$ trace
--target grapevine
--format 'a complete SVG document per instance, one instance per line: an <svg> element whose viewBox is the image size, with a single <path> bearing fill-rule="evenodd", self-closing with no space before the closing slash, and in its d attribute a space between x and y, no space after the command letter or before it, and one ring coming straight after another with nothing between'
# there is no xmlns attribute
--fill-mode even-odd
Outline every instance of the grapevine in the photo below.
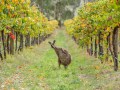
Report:
<svg viewBox="0 0 120 90"><path fill-rule="evenodd" d="M118 69L118 33L120 26L120 1L116 0L101 0L99 1L98 1L90 3L90 2L88 3L83 7L79 9L78 14L77 16L70 20L65 21L64 24L68 33L69 34L77 41L79 45L87 48L87 52L91 55L95 54L94 55L94 56L99 58L101 61L102 64L104 61L108 61L110 55L111 56L112 56L114 64L114 70L117 71ZM99 46L99 50L98 48Z"/></svg>
<svg viewBox="0 0 120 90"><path fill-rule="evenodd" d="M1 40L3 46L4 58L6 58L6 53L10 54L14 54L16 50L17 51L21 51L25 45L27 47L32 45L39 44L53 32L58 26L58 22L55 20L48 20L42 12L40 12L40 11L36 5L31 6L30 3L31 3L30 0L0 0L0 29L1 33L2 41ZM2 47L1 50L2 52ZM7 48L7 53L6 51ZM18 45L19 43L19 47Z"/></svg>

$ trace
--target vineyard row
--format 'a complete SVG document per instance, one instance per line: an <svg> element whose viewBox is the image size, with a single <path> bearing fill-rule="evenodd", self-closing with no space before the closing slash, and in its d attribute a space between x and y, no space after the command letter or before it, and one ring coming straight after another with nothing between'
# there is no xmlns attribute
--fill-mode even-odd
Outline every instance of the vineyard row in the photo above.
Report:
<svg viewBox="0 0 120 90"><path fill-rule="evenodd" d="M5 58L6 58L6 54L12 54L12 55L17 51L22 51L24 47L28 47L32 46L36 44L39 44L52 34L52 33L58 26L58 22L55 20L49 20L41 13L39 8L35 5L31 5L31 4L30 0L0 0L0 34L1 32L0 39L0 56L2 60Z"/></svg>
<svg viewBox="0 0 120 90"><path fill-rule="evenodd" d="M64 24L66 27L67 32L68 32L80 46L85 47L87 48L87 52L92 56L93 54L96 58L98 57L101 61L101 63L106 62L110 62L112 58L112 60L114 64L114 70L117 71L118 69L118 47L119 39L118 41L119 36L120 20L120 1L118 0L100 0L95 2L89 3L88 3L83 7L79 9L78 14L77 16L72 19L65 21Z"/></svg>

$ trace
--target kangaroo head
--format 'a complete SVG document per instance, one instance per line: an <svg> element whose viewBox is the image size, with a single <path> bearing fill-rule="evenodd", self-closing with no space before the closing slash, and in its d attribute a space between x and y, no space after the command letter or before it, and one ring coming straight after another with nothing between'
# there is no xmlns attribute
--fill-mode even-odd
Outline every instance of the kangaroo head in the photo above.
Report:
<svg viewBox="0 0 120 90"><path fill-rule="evenodd" d="M56 41L55 40L52 42L48 41L50 42L48 42L51 46L53 48L56 46L54 45Z"/></svg>

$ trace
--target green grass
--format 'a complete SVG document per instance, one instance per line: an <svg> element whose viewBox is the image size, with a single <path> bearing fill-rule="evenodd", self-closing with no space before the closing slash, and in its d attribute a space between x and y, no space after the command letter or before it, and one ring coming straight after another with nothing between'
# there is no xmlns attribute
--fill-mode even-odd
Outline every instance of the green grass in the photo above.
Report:
<svg viewBox="0 0 120 90"><path fill-rule="evenodd" d="M113 71L113 67L106 64L100 64L100 61L92 57L88 56L85 52L85 50L80 49L70 37L66 34L64 30L56 30L53 35L44 42L41 45L26 49L22 52L19 54L15 54L15 56L8 56L7 60L3 61L5 62L0 62L0 90L119 90L120 88L120 71L116 72ZM59 69L57 61L57 57L54 51L50 46L47 41L52 41L55 39L56 41L56 45L63 48L67 49L70 53L72 57L72 62L69 66L67 70L66 71L62 65L60 69ZM98 65L99 69L94 68Z"/></svg>

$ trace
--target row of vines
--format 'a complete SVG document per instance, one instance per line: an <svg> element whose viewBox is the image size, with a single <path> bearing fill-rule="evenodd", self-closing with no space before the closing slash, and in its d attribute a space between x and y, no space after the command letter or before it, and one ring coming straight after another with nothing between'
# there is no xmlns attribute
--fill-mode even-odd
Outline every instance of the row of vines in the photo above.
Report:
<svg viewBox="0 0 120 90"><path fill-rule="evenodd" d="M39 44L47 38L53 31L54 30L58 27L58 22L55 20L51 20L51 21L46 18L40 11L37 7L36 5L31 5L31 4L30 0L0 0L0 31L1 35L0 36L0 57L2 60L7 57L5 56L8 54L9 54L13 55L15 52L22 51L24 47L30 47L32 45Z"/></svg>
<svg viewBox="0 0 120 90"><path fill-rule="evenodd" d="M72 19L68 20L65 21L64 24L66 27L67 32L68 32L80 46L85 47L87 48L87 52L92 56L94 55L95 57L100 59L101 61L101 63L106 62L112 59L112 60L114 64L114 70L117 71L118 69L118 62L119 64L118 55L118 51L119 37L120 19L120 1L118 0L100 0L95 2L89 3L88 3L83 7L79 9L78 14L77 16Z"/></svg>

